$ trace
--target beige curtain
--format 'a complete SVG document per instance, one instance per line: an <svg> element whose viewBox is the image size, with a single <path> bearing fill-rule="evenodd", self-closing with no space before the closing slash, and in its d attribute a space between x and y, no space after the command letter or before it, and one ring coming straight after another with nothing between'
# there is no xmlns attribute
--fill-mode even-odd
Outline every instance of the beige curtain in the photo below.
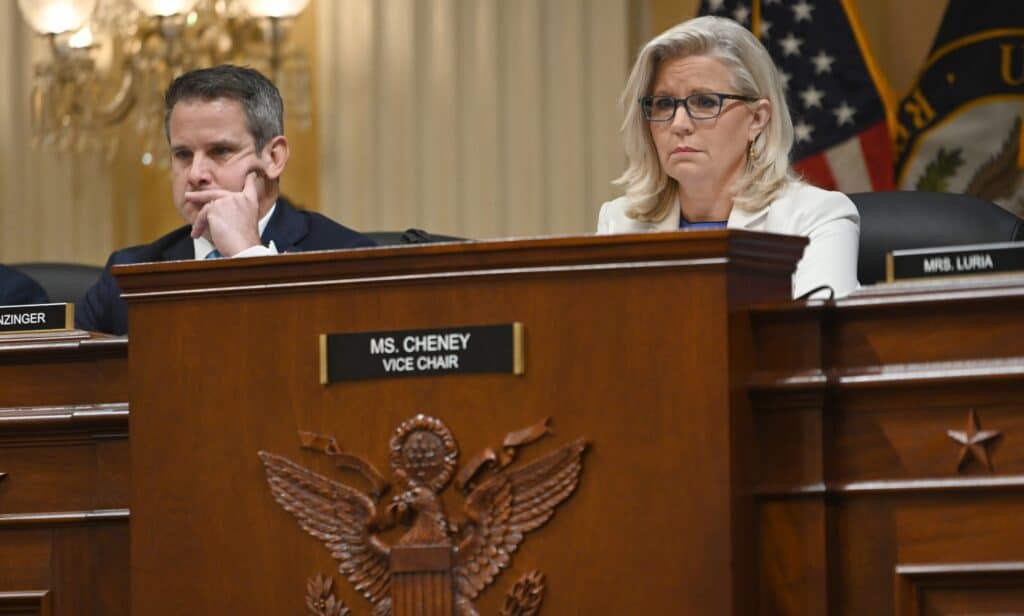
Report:
<svg viewBox="0 0 1024 616"><path fill-rule="evenodd" d="M288 129L298 150L284 183L285 192L299 201L361 229L402 229L411 226L474 238L592 231L599 203L620 194L609 182L623 169L617 100L636 46L652 34L696 13L698 0L319 0L296 23L297 42L309 51L316 70L318 116L309 136ZM129 129L122 130L122 146L113 162L94 154L62 155L29 146L29 99L34 59L47 56L44 42L24 25L14 0L0 2L0 181L0 261L59 260L101 263L112 249L152 239L181 223L171 203L166 172L138 164L139 148ZM858 0L865 27L898 94L903 92L927 51L944 5L930 0Z"/></svg>
<svg viewBox="0 0 1024 616"><path fill-rule="evenodd" d="M618 97L629 69L630 0L320 0L318 4L322 211L361 230L395 230L415 226L435 232L474 238L592 232L599 205L620 193L610 182L622 171L624 160L618 134L620 115Z"/></svg>
<svg viewBox="0 0 1024 616"><path fill-rule="evenodd" d="M122 230L134 228L131 210L119 211L116 203L133 190L130 178L120 182L115 193L111 179L118 163L92 153L78 154L57 154L49 149L30 146L29 105L33 64L48 53L43 40L32 33L22 20L15 1L0 3L0 90L6 94L0 100L0 182L3 187L3 201L0 205L0 261L68 261L101 264L119 239L126 238Z"/></svg>

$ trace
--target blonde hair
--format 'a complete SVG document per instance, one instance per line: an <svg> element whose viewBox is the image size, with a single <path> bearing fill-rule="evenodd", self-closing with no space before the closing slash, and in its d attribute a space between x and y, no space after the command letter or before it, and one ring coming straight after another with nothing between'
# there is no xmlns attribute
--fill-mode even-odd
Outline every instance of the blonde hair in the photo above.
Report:
<svg viewBox="0 0 1024 616"><path fill-rule="evenodd" d="M679 188L677 181L667 176L660 164L648 122L644 117L638 99L649 94L658 65L661 61L693 56L705 56L719 61L727 68L732 78L732 85L738 94L768 100L770 104L769 122L751 145L746 165L740 177L732 187L734 207L749 211L761 210L795 178L789 163L789 154L793 144L793 125L785 99L782 80L768 52L750 31L732 20L711 16L703 16L686 21L666 31L642 47L627 82L620 101L626 111L621 130L628 167L614 183L624 187L631 206L627 212L630 217L649 222L663 220L675 203Z"/></svg>

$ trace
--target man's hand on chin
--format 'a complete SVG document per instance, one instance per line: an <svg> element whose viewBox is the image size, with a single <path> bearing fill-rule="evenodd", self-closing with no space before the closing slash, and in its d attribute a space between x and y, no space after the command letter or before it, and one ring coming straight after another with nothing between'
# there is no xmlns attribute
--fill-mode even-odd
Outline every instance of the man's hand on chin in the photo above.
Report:
<svg viewBox="0 0 1024 616"><path fill-rule="evenodd" d="M184 199L201 207L193 223L191 237L198 238L207 234L213 244L222 255L230 257L245 249L261 244L258 228L259 212L259 185L263 180L258 170L253 170L247 174L244 186L241 192L234 192L218 189L185 192Z"/></svg>

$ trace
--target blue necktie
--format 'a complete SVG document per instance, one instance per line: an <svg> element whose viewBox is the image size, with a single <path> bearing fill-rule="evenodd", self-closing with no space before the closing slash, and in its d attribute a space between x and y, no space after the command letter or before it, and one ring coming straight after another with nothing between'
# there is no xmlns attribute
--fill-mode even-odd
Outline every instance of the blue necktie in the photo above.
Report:
<svg viewBox="0 0 1024 616"><path fill-rule="evenodd" d="M205 259L214 259L221 258L223 255L216 249L214 249L208 253L204 258Z"/></svg>

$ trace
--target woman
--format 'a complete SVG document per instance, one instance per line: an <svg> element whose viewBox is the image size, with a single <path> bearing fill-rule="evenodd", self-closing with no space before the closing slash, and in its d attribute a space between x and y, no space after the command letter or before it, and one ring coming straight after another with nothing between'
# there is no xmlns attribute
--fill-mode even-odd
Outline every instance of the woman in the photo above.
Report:
<svg viewBox="0 0 1024 616"><path fill-rule="evenodd" d="M792 293L795 298L817 290L813 296L829 296L828 287L839 297L857 289L856 269L860 220L854 205L844 194L815 188L797 179L790 166L788 156L793 143L793 129L780 76L767 51L749 31L731 20L708 16L689 20L656 37L643 48L631 72L623 96L626 112L622 130L629 167L615 183L625 187L625 196L602 205L598 226L599 234L724 227L806 236L810 241L793 276Z"/></svg>

